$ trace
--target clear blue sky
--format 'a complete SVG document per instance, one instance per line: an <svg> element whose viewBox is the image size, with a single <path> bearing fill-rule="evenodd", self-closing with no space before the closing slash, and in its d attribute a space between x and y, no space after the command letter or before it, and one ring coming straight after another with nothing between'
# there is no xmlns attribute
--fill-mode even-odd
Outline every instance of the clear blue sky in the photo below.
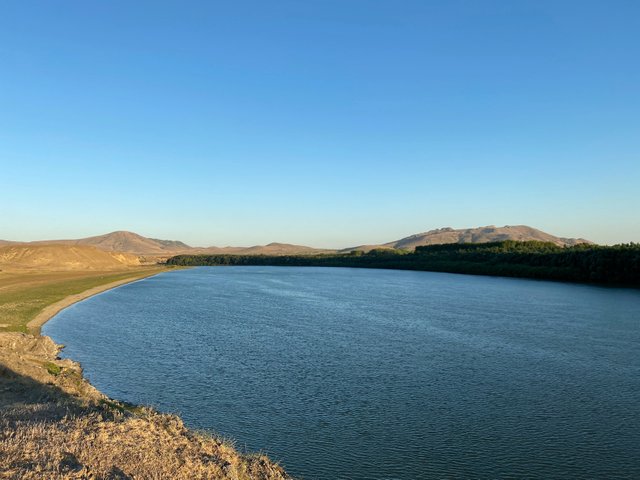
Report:
<svg viewBox="0 0 640 480"><path fill-rule="evenodd" d="M636 1L327 0L249 1L38 1L4 1L0 7L0 238L15 240L82 237L126 228L151 237L179 239L195 245L247 245L277 241L332 247L386 241L433 228L526 224L563 236L580 236L604 243L640 241L640 3Z"/></svg>

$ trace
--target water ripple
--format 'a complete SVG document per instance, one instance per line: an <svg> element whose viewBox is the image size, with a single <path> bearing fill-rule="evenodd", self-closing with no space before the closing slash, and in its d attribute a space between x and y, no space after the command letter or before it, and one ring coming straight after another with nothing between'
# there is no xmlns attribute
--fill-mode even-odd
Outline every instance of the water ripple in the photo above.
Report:
<svg viewBox="0 0 640 480"><path fill-rule="evenodd" d="M89 378L103 391L123 400L152 404L166 411L179 412L193 427L211 429L252 450L262 450L284 463L291 473L307 479L544 478L640 478L640 355L640 291L556 283L419 272L316 268L226 267L172 272L110 291L67 309L45 326L45 333L68 346L64 354L81 361Z"/></svg>

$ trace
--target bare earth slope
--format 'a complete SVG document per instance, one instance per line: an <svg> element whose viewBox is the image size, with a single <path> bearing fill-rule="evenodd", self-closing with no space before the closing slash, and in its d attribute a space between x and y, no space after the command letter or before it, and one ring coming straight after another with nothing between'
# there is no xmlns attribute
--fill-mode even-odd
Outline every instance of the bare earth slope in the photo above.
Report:
<svg viewBox="0 0 640 480"><path fill-rule="evenodd" d="M587 240L558 237L528 226L521 225L499 227L491 226L463 229L443 228L413 235L380 245L364 245L343 250L348 251L359 250L368 251L374 248L390 248L412 250L417 246L454 243L482 243L509 240L524 241L537 241L550 242L562 246L569 246L581 243L592 243Z"/></svg>
<svg viewBox="0 0 640 480"><path fill-rule="evenodd" d="M123 405L106 397L94 388L83 378L80 366L70 360L59 360L60 347L47 337L36 337L19 333L0 333L0 478L23 479L159 479L282 480L289 478L282 469L263 455L242 455L233 446L214 437L189 431L177 416L160 414L148 408Z"/></svg>
<svg viewBox="0 0 640 480"><path fill-rule="evenodd" d="M17 244L0 247L0 269L44 269L49 271L60 270L109 270L122 269L126 267L141 265L138 257L125 253L107 252L92 246L80 245L50 244Z"/></svg>

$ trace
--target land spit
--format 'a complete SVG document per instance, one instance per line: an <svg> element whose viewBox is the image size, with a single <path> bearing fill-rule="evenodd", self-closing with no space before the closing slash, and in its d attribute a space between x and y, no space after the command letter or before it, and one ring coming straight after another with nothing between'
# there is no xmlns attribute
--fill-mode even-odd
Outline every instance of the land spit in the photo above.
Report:
<svg viewBox="0 0 640 480"><path fill-rule="evenodd" d="M46 307L31 320L27 324L27 328L30 333L39 336L41 327L49 320L58 313L64 309L80 301L117 287L159 274L160 273L152 273L148 274L137 275L134 277L116 281L103 285L91 288L80 293L74 294Z"/></svg>
<svg viewBox="0 0 640 480"><path fill-rule="evenodd" d="M113 282L75 294L45 308L27 324L32 334L17 332L0 332L0 478L15 479L186 479L282 480L290 478L281 467L262 454L239 453L231 443L205 433L188 430L178 416L160 413L148 407L131 405L109 398L97 390L84 378L79 364L69 359L60 359L61 346L48 337L39 335L39 329L47 320L64 308L80 300L118 286L141 278L137 277Z"/></svg>

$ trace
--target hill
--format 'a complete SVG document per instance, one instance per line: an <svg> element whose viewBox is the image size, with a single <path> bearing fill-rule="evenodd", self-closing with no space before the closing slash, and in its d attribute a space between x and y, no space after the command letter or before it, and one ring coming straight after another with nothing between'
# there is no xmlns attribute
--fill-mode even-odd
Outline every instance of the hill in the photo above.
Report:
<svg viewBox="0 0 640 480"><path fill-rule="evenodd" d="M286 255L313 255L325 253L335 253L336 250L321 249L305 246L292 244L278 243L271 243L267 245L257 245L249 247L234 247L230 246L222 247L210 246L212 247L194 247L187 251L180 252L181 254L204 255L269 255L273 256Z"/></svg>
<svg viewBox="0 0 640 480"><path fill-rule="evenodd" d="M181 251L186 251L192 248L180 241L166 240L161 240L144 237L136 233L125 231L116 231L103 235L85 238L77 240L65 241L78 245L91 245L105 251L121 252L150 255L155 254L159 255Z"/></svg>
<svg viewBox="0 0 640 480"><path fill-rule="evenodd" d="M164 248L173 250L188 249L193 248L183 242L174 240L164 240L152 238L146 240L151 240L163 246Z"/></svg>
<svg viewBox="0 0 640 480"><path fill-rule="evenodd" d="M26 242L12 242L0 240L0 246L9 245L67 245L92 246L107 252L115 252L128 253L138 255L156 255L160 256L173 255L177 253L191 251L193 248L180 241L170 240L164 240L148 238L132 232L124 231L116 231L107 234L78 239L49 240Z"/></svg>
<svg viewBox="0 0 640 480"><path fill-rule="evenodd" d="M266 245L256 245L249 247L219 247L193 248L187 252L181 252L187 254L230 255L269 255L273 256L288 255L312 255L328 253L335 253L337 250L323 249L299 245L274 242Z"/></svg>
<svg viewBox="0 0 640 480"><path fill-rule="evenodd" d="M442 228L413 235L380 245L363 245L342 250L343 252L356 251L368 251L378 248L386 248L408 250L413 250L419 246L459 243L485 243L511 240L518 241L534 241L549 242L559 246L571 246L583 243L592 243L587 240L558 237L528 226L521 225L500 227L490 226L464 229Z"/></svg>
<svg viewBox="0 0 640 480"><path fill-rule="evenodd" d="M177 254L242 255L311 255L337 253L337 250L315 248L307 246L276 242L265 245L256 245L248 247L236 247L232 246L222 247L213 246L207 247L192 247L178 240L165 240L145 237L136 233L127 231L116 231L107 234L79 239L42 241L23 243L0 240L0 246L13 245L42 245L47 244L91 246L107 252L120 252L143 256L148 262L162 261ZM570 246L582 243L592 243L587 240L557 237L531 227L521 225L499 227L491 226L463 229L442 228L421 233L383 244L371 244L343 249L339 252L362 251L384 248L394 249L413 250L418 246L455 243L483 243L510 240L550 242L560 246Z"/></svg>
<svg viewBox="0 0 640 480"><path fill-rule="evenodd" d="M327 250L293 244L279 243L274 242L264 246L258 245L250 247L239 249L235 252L236 254L247 255L304 255L326 253L334 252L334 250Z"/></svg>
<svg viewBox="0 0 640 480"><path fill-rule="evenodd" d="M106 252L95 247L86 245L42 244L18 244L0 247L0 269L44 269L48 271L63 270L115 270L140 265L140 260L135 256L124 253Z"/></svg>

